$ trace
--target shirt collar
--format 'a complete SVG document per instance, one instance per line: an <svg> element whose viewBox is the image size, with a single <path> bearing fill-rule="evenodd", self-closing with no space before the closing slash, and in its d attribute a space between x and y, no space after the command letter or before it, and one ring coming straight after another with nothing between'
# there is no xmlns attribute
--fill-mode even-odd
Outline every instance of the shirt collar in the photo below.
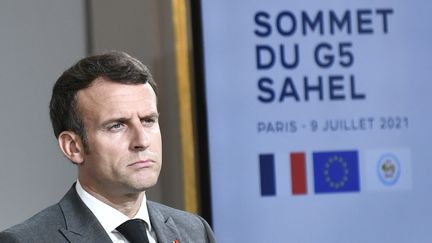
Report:
<svg viewBox="0 0 432 243"><path fill-rule="evenodd" d="M76 185L76 190L80 198L96 217L103 227L107 233L113 232L119 225L126 221L130 219L125 215L116 209L105 203L96 198L83 189L78 179ZM151 225L147 207L146 198L145 192L144 194L143 200L139 209L137 213L133 218L141 219L145 221L149 227L149 231L151 231Z"/></svg>

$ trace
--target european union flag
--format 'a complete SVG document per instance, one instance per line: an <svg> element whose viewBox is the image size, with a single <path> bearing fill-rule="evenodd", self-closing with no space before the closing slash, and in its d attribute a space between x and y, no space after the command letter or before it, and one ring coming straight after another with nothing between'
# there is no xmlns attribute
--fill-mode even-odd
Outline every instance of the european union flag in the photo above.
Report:
<svg viewBox="0 0 432 243"><path fill-rule="evenodd" d="M330 151L326 152L313 152L314 174L315 193L323 193L346 192L353 192L360 191L358 157L358 151Z"/></svg>

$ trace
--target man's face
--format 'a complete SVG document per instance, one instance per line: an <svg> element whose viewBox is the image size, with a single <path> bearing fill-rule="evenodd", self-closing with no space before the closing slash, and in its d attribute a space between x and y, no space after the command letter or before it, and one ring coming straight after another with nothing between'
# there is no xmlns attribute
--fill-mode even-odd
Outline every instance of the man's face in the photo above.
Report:
<svg viewBox="0 0 432 243"><path fill-rule="evenodd" d="M158 121L157 99L154 91L148 83L134 85L114 83L104 78L97 78L91 86L77 93L78 109L86 130L89 150L83 155L84 161L79 166L79 178L81 183L93 191L103 195L122 195L144 191L156 183L161 169L162 157L161 136Z"/></svg>

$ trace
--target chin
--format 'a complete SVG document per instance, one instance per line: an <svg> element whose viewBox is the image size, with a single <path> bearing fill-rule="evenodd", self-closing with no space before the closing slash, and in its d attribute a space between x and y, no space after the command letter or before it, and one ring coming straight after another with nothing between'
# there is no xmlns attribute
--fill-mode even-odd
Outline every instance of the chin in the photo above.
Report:
<svg viewBox="0 0 432 243"><path fill-rule="evenodd" d="M153 180L155 181L149 181L141 183L140 183L137 185L135 185L135 189L140 192L145 191L151 188L156 185L157 181L158 180Z"/></svg>

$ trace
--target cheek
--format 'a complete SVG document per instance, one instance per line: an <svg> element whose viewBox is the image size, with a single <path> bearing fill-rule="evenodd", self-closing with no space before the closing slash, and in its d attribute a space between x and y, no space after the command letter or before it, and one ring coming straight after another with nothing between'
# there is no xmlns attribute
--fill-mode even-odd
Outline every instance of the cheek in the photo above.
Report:
<svg viewBox="0 0 432 243"><path fill-rule="evenodd" d="M152 146L154 151L157 152L161 152L162 148L162 142L160 134L156 135L155 134L152 138Z"/></svg>
<svg viewBox="0 0 432 243"><path fill-rule="evenodd" d="M122 148L123 144L119 141L112 139L110 140L100 141L90 144L90 152L89 156L95 165L93 166L106 170L111 167L115 166L116 162L121 159L123 150Z"/></svg>
<svg viewBox="0 0 432 243"><path fill-rule="evenodd" d="M97 152L103 155L103 154L112 153L116 154L116 151L119 151L128 144L127 142L128 138L125 136L128 134L121 133L107 134L100 132L102 133L97 133L94 138L93 137L91 141L89 137L90 151L96 150L94 151Z"/></svg>

